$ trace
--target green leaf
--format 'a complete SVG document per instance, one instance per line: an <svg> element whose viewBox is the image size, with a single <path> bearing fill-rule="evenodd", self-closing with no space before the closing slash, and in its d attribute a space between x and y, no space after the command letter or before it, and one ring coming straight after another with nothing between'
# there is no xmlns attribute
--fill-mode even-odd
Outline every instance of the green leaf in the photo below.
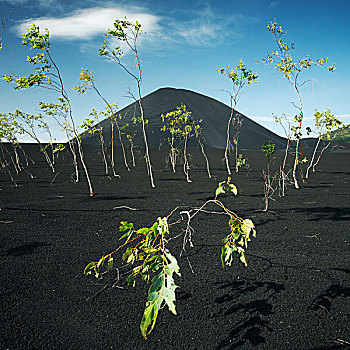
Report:
<svg viewBox="0 0 350 350"><path fill-rule="evenodd" d="M150 230L150 228L142 228L137 230L137 234L142 235L143 235L147 234Z"/></svg>
<svg viewBox="0 0 350 350"><path fill-rule="evenodd" d="M151 248L145 248L143 249L145 253L149 254L153 254L159 251L159 249Z"/></svg>
<svg viewBox="0 0 350 350"><path fill-rule="evenodd" d="M226 249L224 245L221 250L221 260L223 268L225 267L225 261Z"/></svg>
<svg viewBox="0 0 350 350"><path fill-rule="evenodd" d="M87 275L91 274L91 272L96 265L96 262L90 262L85 268L84 270L84 274Z"/></svg>
<svg viewBox="0 0 350 350"><path fill-rule="evenodd" d="M228 184L229 190L236 195L238 194L238 191L236 186L232 184Z"/></svg>
<svg viewBox="0 0 350 350"><path fill-rule="evenodd" d="M108 269L111 269L113 266L113 259L110 255L110 257L108 261L108 266L107 264Z"/></svg>
<svg viewBox="0 0 350 350"><path fill-rule="evenodd" d="M157 300L153 300L146 303L146 307L142 318L140 326L141 332L144 338L147 339L147 335L149 335L153 329L155 325L158 314L160 307L160 300L155 299ZM149 326L151 328L148 330Z"/></svg>
<svg viewBox="0 0 350 350"><path fill-rule="evenodd" d="M178 263L175 257L167 250L165 252L166 257L168 261L168 264L167 264L165 269L167 274L171 277L174 271L178 276L181 276L179 269Z"/></svg>
<svg viewBox="0 0 350 350"><path fill-rule="evenodd" d="M216 198L219 194L224 193L225 193L225 191L223 187L219 186L216 190L215 195Z"/></svg>
<svg viewBox="0 0 350 350"><path fill-rule="evenodd" d="M133 287L135 287L136 283L136 278L134 274L130 274L126 279L126 280L128 284L129 285Z"/></svg>

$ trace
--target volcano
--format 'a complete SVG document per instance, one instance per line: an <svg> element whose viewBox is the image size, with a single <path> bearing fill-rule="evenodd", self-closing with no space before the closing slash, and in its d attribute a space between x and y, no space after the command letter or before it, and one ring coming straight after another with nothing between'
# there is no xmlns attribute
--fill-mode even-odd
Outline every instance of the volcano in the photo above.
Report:
<svg viewBox="0 0 350 350"><path fill-rule="evenodd" d="M205 141L206 147L223 149L226 145L226 135L227 125L231 112L231 107L219 101L199 93L184 89L166 88L161 88L153 92L142 98L142 103L144 110L144 115L148 119L147 134L149 144L153 146L160 146L165 135L160 130L162 126L161 114L165 114L174 110L183 103L192 114L195 120L202 120L201 124ZM274 143L277 149L285 149L287 139L281 137L250 119L236 110L234 115L239 117L242 121L239 137L239 149L248 150L260 150L262 145L269 140ZM133 116L140 116L140 110L137 101L119 111L122 117L121 124L129 122ZM105 120L100 123L103 129L104 140L109 143L111 139L111 124L110 120ZM86 135L83 137L84 143L90 144L97 143L97 138L90 137ZM135 141L142 144L142 139L140 138Z"/></svg>

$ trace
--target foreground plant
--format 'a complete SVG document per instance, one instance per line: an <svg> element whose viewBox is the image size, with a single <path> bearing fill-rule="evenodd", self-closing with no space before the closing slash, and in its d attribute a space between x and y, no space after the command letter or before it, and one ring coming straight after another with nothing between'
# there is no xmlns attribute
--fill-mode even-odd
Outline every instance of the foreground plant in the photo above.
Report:
<svg viewBox="0 0 350 350"><path fill-rule="evenodd" d="M300 76L305 70L309 70L315 67L327 68L331 72L335 71L335 66L326 66L329 57L324 58L320 58L315 61L312 60L307 56L302 57L298 60L294 61L291 52L295 49L294 44L289 45L283 41L283 37L287 34L275 20L269 22L267 28L273 35L277 46L277 50L272 52L261 62L272 66L284 76L293 87L297 95L298 101L298 105L292 104L297 108L298 112L294 119L296 126L292 126L292 130L296 141L295 156L292 174L295 188L299 188L299 186L296 175L298 163L300 163L299 158L299 145L302 134L302 124L304 116L302 99L301 96L301 88L306 82L300 82Z"/></svg>
<svg viewBox="0 0 350 350"><path fill-rule="evenodd" d="M123 63L121 59L124 55L124 53L119 45L114 48L110 48L106 40L105 40L99 51L100 56L104 56L121 67L125 72L135 80L137 88L138 97L136 98L132 95L131 95L139 105L142 131L145 147L145 157L148 174L150 177L151 186L155 187L151 162L149 152L146 130L146 121L144 115L144 111L142 103L141 88L142 75L141 66L137 44L138 44L138 40L142 32L141 28L141 24L137 21L134 23L125 18L121 20L115 20L113 29L108 29L104 37L109 38L116 39L120 42L125 43L134 55L136 62L136 73L134 73Z"/></svg>
<svg viewBox="0 0 350 350"><path fill-rule="evenodd" d="M231 124L232 122L235 130L234 134L235 154L235 167L238 171L237 163L238 165L238 142L239 132L242 122L238 114L235 110L238 102L239 97L243 89L246 84L249 86L252 82L257 83L258 76L245 66L241 59L238 64L234 69L230 69L228 65L225 68L217 69L222 75L226 76L231 80L233 93L230 93L231 114L228 120L225 153L225 158L228 175L231 175L231 171L229 163L228 154L229 147L230 143L230 130Z"/></svg>
<svg viewBox="0 0 350 350"><path fill-rule="evenodd" d="M87 179L90 196L94 195L92 185L86 164L84 158L81 141L73 118L73 114L69 97L64 87L61 72L54 60L51 54L50 48L51 44L48 30L46 28L45 33L41 33L39 27L33 24L22 36L22 45L26 46L38 52L34 57L27 57L27 61L31 63L35 68L35 72L23 77L3 75L5 79L9 83L14 83L16 90L26 89L33 86L47 89L58 93L58 104L49 104L41 103L41 108L47 112L45 114L64 115L64 121L62 124L65 130L67 137L70 137L70 131L75 139L68 138L69 145L72 152L76 175L76 182L79 178L78 167L75 150L75 143L77 146L79 157Z"/></svg>
<svg viewBox="0 0 350 350"><path fill-rule="evenodd" d="M100 278L109 271L116 270L118 276L116 284L121 276L128 275L126 279L129 285L135 286L138 275L143 280L150 284L147 300L140 326L141 332L145 339L153 330L160 310L166 306L172 313L176 315L176 296L175 291L177 287L174 279L175 275L180 276L180 270L177 260L168 247L168 242L177 237L183 236L183 252L188 244L193 248L193 236L194 230L191 225L192 219L199 213L215 214L217 215L224 214L228 216L228 234L222 239L221 260L223 267L231 265L236 254L242 263L247 266L245 251L251 236L256 236L254 224L250 219L242 219L216 198L221 194L227 192L237 194L237 187L228 180L221 182L216 190L214 198L207 201L198 208L175 207L167 217L160 217L149 227L135 228L133 223L122 221L119 230L122 235L119 239L124 242L112 252L103 256L100 260L89 263L84 270L85 275L93 274L96 278ZM125 249L122 259L125 264L115 267L113 255L123 248ZM176 226L182 226L182 234L173 235ZM211 204L218 207L220 211L212 211L208 209ZM175 214L179 215L174 218Z"/></svg>

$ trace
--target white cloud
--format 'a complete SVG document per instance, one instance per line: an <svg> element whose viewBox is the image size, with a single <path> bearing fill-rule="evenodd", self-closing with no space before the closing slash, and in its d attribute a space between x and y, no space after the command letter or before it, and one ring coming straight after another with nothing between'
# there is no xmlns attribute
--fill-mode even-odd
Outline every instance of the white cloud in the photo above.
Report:
<svg viewBox="0 0 350 350"><path fill-rule="evenodd" d="M232 39L236 39L240 37L240 34L233 29L243 21L243 19L250 20L242 15L228 15L215 12L209 4L206 7L192 12L188 11L186 12L191 15L192 19L179 21L168 18L168 24L170 25L171 29L170 35L174 41L184 40L188 43L195 46L208 45L215 45L224 40L228 35ZM180 16L173 16L176 18L181 18L181 14Z"/></svg>
<svg viewBox="0 0 350 350"><path fill-rule="evenodd" d="M34 23L39 26L41 30L48 28L51 38L63 40L79 40L84 42L79 44L81 49L89 44L89 40L99 35L102 36L109 28L113 28L114 19L120 19L126 16L131 21L139 21L142 25L143 32L147 35L142 35L139 45L144 45L148 49L164 52L164 48L172 48L180 51L184 43L193 46L215 46L229 37L231 41L240 38L238 27L253 20L251 18L241 15L219 13L208 4L197 10L175 10L165 16L156 15L146 8L127 5L100 7L77 10L65 17L40 17L27 19L14 28L19 37ZM129 50L122 44L122 49ZM11 0L15 2L24 0Z"/></svg>
<svg viewBox="0 0 350 350"><path fill-rule="evenodd" d="M20 24L15 28L19 36L34 23L39 26L42 31L45 27L49 30L51 38L57 38L65 40L88 40L97 35L105 33L108 28L112 28L115 19L120 19L126 16L130 21L134 21L138 20L142 25L143 30L147 32L151 32L159 30L158 22L159 18L156 16L145 12L129 9L113 7L115 8L92 8L76 11L70 16L59 18L49 17L31 18Z"/></svg>

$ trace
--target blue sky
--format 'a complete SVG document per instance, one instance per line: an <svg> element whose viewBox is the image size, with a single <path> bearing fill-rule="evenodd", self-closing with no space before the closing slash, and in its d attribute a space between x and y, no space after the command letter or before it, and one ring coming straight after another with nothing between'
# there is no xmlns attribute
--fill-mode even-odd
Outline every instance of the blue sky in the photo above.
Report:
<svg viewBox="0 0 350 350"><path fill-rule="evenodd" d="M132 102L125 96L129 88L135 92L135 82L119 67L98 56L98 50L104 39L104 32L113 26L114 19L126 16L132 20L138 19L144 31L139 41L139 52L142 62L143 75L142 94L146 95L162 87L184 88L204 94L229 104L229 95L223 90L231 90L230 82L215 70L227 65L234 66L242 59L245 64L259 75L258 83L246 88L238 103L237 110L282 136L284 131L273 121L273 114L291 117L297 113L291 102L298 102L295 93L286 80L270 67L256 63L276 48L272 36L266 29L267 23L275 17L287 32L286 41L295 43L294 58L308 55L312 58L329 57L329 62L337 67L334 73L316 68L300 77L307 82L302 89L306 125L311 125L315 107L320 111L328 109L346 123L350 122L349 78L350 74L350 27L347 20L350 9L350 0L298 0L294 1L252 0L192 0L105 1L87 0L82 1L52 0L0 0L0 12L4 18L14 9L4 32L3 47L0 53L0 75L6 74L22 76L31 73L32 67L26 60L26 56L33 53L21 45L21 33L33 23L50 30L52 54L62 73L65 86L71 98L74 116L78 124L87 117L92 107L99 109L105 108L92 91L81 97L71 89L79 83L79 74L82 67L94 71L96 85L110 102L115 102L121 108ZM12 112L16 107L28 113L38 113L38 101L53 102L57 96L42 89L16 91L4 81L0 81L0 113ZM125 54L125 63L134 68L133 56ZM59 128L52 123L53 132L60 138Z"/></svg>

